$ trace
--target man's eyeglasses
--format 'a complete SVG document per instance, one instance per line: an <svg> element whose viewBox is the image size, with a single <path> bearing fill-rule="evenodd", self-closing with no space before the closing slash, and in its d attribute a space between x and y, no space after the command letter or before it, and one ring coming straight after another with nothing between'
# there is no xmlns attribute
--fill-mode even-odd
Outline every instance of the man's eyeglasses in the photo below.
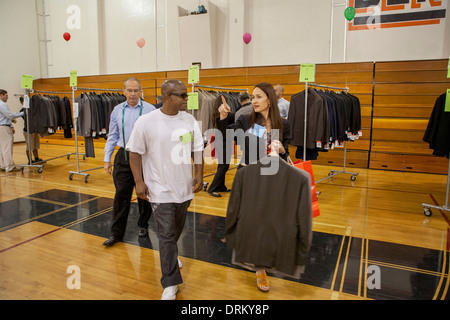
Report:
<svg viewBox="0 0 450 320"><path fill-rule="evenodd" d="M188 94L186 93L177 93L173 92L175 93L170 93L170 95L175 95L184 99L188 98Z"/></svg>

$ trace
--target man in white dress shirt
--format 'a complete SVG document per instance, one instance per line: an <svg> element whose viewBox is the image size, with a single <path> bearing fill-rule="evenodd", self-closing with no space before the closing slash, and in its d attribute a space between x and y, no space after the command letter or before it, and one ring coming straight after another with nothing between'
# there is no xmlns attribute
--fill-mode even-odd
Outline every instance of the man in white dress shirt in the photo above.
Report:
<svg viewBox="0 0 450 320"><path fill-rule="evenodd" d="M25 112L12 113L6 103L8 99L8 93L6 90L0 89L0 168L8 172L17 171L21 169L17 167L16 168L13 158L14 129L12 126L12 120L23 116Z"/></svg>
<svg viewBox="0 0 450 320"><path fill-rule="evenodd" d="M276 85L275 87L274 85L275 92L277 96L278 105L280 112L281 117L285 119L287 119L289 111L290 102L283 98L284 91L284 87L281 85Z"/></svg>

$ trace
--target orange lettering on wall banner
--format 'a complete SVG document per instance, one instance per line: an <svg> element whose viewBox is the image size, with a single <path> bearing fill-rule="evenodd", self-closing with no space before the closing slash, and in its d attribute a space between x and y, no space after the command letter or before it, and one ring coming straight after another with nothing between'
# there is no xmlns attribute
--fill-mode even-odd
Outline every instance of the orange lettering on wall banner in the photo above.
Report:
<svg viewBox="0 0 450 320"><path fill-rule="evenodd" d="M430 1L430 5L433 6L440 6L442 5L442 1L441 0L437 1L439 0L428 0Z"/></svg>
<svg viewBox="0 0 450 320"><path fill-rule="evenodd" d="M412 0L411 7L411 8L415 9L417 8L421 8L421 3L418 3L417 0Z"/></svg>
<svg viewBox="0 0 450 320"><path fill-rule="evenodd" d="M445 19L447 11L446 2L435 0L349 0L349 6L354 7L356 14L353 20L348 23L348 31L367 30L389 28L419 26L440 24L442 19Z"/></svg>
<svg viewBox="0 0 450 320"><path fill-rule="evenodd" d="M351 31L406 27L440 24L442 19L445 19L447 13L446 2L435 0L350 0L348 5L355 8L356 15L354 19L348 23L348 30Z"/></svg>

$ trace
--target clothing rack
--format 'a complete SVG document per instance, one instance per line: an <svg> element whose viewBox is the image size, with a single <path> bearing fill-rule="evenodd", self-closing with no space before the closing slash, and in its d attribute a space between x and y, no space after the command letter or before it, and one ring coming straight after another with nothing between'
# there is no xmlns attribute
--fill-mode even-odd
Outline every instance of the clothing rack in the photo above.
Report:
<svg viewBox="0 0 450 320"><path fill-rule="evenodd" d="M198 85L192 84L192 92L194 92L195 88L195 87L200 88L204 88L220 90L227 91L244 91L248 92L248 89L236 88L229 88L225 87L211 86Z"/></svg>
<svg viewBox="0 0 450 320"><path fill-rule="evenodd" d="M305 105L304 128L304 140L303 161L306 161L306 148L307 126L307 121L308 99L308 87L317 87L338 90L344 90L348 93L349 89L348 87L342 88L343 87L338 87L323 85L312 83L305 82ZM352 172L346 172L346 161L347 145L347 141L344 141L344 161L342 170L330 170L328 177L319 180L314 183L319 183L335 176L343 173L352 175L351 176L350 180L355 181L358 173Z"/></svg>
<svg viewBox="0 0 450 320"><path fill-rule="evenodd" d="M64 155L55 157L50 159L47 159L42 161L36 162L33 164L31 158L32 160L32 153L29 136L29 123L28 112L26 113L27 121L27 126L28 144L29 160L27 165L20 165L22 172L25 167L34 167L38 168L38 173L42 173L44 167L43 163L64 157L67 157L67 159L70 159L70 155L76 154L74 153L68 153ZM26 89L26 95L29 96L29 94L38 93L57 94L66 94L64 95L70 94L70 92L48 91L42 90Z"/></svg>
<svg viewBox="0 0 450 320"><path fill-rule="evenodd" d="M57 94L71 94L71 92L64 92L52 91L36 90L32 89L28 89L26 90L30 93L40 93Z"/></svg>
<svg viewBox="0 0 450 320"><path fill-rule="evenodd" d="M77 89L87 91L100 91L117 92L123 92L123 89L111 89L93 88L88 88L74 87ZM141 97L143 101L144 99L144 91L145 90L142 90L147 88L142 88Z"/></svg>
<svg viewBox="0 0 450 320"><path fill-rule="evenodd" d="M78 115L77 113L77 117L74 117L75 142L76 148L76 157L77 171L69 171L69 180L73 180L73 175L80 175L84 176L85 180L85 183L87 183L89 178L90 174L85 172L96 170L103 169L103 167L100 167L83 170L80 170L79 163L78 140L77 131L77 127ZM84 91L100 91L117 92L121 92L124 90L118 89L93 88L72 87L72 101L75 102L75 91L79 90ZM83 160L85 159L85 155L83 155Z"/></svg>
<svg viewBox="0 0 450 320"><path fill-rule="evenodd" d="M80 90L83 91L100 91L117 92L123 92L123 89L113 89L95 88L87 88L77 87L73 87L74 91Z"/></svg>

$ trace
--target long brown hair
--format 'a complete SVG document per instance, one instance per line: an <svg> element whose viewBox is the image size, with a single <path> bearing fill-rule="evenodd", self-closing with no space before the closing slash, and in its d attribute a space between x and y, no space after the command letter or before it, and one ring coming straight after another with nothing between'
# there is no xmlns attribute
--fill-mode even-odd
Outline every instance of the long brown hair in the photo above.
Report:
<svg viewBox="0 0 450 320"><path fill-rule="evenodd" d="M266 94L270 102L268 118L270 119L272 129L279 129L279 139L282 140L283 136L283 130L284 128L282 119L279 111L277 99L276 94L274 88L271 84L267 83L262 83L255 85L255 88L259 88ZM253 110L251 117L251 124L252 128L255 123L262 125L265 125L265 120L261 114L257 113Z"/></svg>

